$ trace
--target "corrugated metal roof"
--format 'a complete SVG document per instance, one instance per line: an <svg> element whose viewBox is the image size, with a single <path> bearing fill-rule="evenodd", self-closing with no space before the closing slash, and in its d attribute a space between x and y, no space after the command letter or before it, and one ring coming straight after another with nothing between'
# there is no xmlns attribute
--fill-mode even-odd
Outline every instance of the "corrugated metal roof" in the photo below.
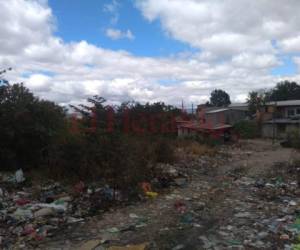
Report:
<svg viewBox="0 0 300 250"><path fill-rule="evenodd" d="M233 103L228 106L229 108L242 107L248 107L248 103Z"/></svg>
<svg viewBox="0 0 300 250"><path fill-rule="evenodd" d="M300 106L300 100L287 100L285 101L270 102L266 104L268 105L275 105L280 107L281 106Z"/></svg>
<svg viewBox="0 0 300 250"><path fill-rule="evenodd" d="M218 109L206 112L206 114L208 114L222 112L229 110L228 108L220 108L222 109Z"/></svg>
<svg viewBox="0 0 300 250"><path fill-rule="evenodd" d="M300 120L295 120L289 119L283 118L285 119L278 119L270 120L266 122L263 123L271 124L275 123L277 124L281 123L279 124L300 124Z"/></svg>
<svg viewBox="0 0 300 250"><path fill-rule="evenodd" d="M232 127L232 125L226 124L218 124L214 126L210 125L212 124L207 123L191 122L187 122L189 123L184 123L179 125L178 128L185 128L193 130L214 130L230 128Z"/></svg>

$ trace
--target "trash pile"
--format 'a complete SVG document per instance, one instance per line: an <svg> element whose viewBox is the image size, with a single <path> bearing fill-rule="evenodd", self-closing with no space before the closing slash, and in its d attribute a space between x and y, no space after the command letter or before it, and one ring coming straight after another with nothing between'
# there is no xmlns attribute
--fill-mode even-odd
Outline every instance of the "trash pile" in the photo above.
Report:
<svg viewBox="0 0 300 250"><path fill-rule="evenodd" d="M180 169L180 165L160 164L158 164L156 172L157 171L158 172L157 177L152 181L153 185L159 188L166 188L171 186L184 187L187 185L188 181L188 175L184 172L187 172Z"/></svg>
<svg viewBox="0 0 300 250"><path fill-rule="evenodd" d="M84 249L175 249L233 249L271 249L300 250L300 194L299 167L291 165L290 161L277 162L269 157L274 154L273 147L269 147L269 155L259 154L260 158L266 157L266 161L258 161L256 155L258 151L224 146L217 155L212 156L202 155L171 164L159 164L155 169L156 178L140 183L137 196L133 203L128 194L119 190L115 190L104 183L89 183L79 182L73 186L65 186L55 181L34 186L29 185L21 169L13 175L0 175L0 249L40 247L52 243L69 241L69 249L78 244ZM66 233L66 239L57 237Z"/></svg>
<svg viewBox="0 0 300 250"><path fill-rule="evenodd" d="M236 213L230 221L230 232L237 230L237 226L242 230L243 234L249 235L248 239L240 243L242 245L259 249L270 249L275 245L280 249L297 249L300 245L300 193L299 184L297 181L297 176L291 167L286 163L275 163L274 168L270 170L269 176L260 178L243 177L236 180L235 183L239 189L246 189L251 195L245 197L246 201L242 202L239 200L239 205L236 209ZM241 224L236 225L236 221L240 221ZM252 226L248 223L252 221Z"/></svg>
<svg viewBox="0 0 300 250"><path fill-rule="evenodd" d="M87 218L104 212L108 210L113 206L124 203L130 198L120 191L112 189L108 185L92 183L88 185L81 181L71 187L64 186L57 182L51 182L41 185L33 186L27 183L22 170L18 170L14 175L9 175L0 174L0 216L1 220L0 233L0 244L1 248L8 248L17 244L19 248L27 248L28 245L33 246L37 245L45 239L53 237L65 229L69 229L76 226L77 223L85 223ZM187 176L175 169L172 165L163 164L158 167L160 172L160 176L149 182L145 182L141 183L140 192L140 200L153 199L158 196L157 190L170 186L183 187L187 185L188 180Z"/></svg>
<svg viewBox="0 0 300 250"><path fill-rule="evenodd" d="M114 190L107 186L98 187L94 185L87 186L82 182L77 183L74 187L63 187L60 183L54 182L41 186L31 186L26 181L22 170L18 170L14 175L4 174L0 175L0 181L1 185L0 192L0 248L5 249L18 244L18 248L27 248L27 244L34 245L48 237L52 237L60 231L71 227L77 223L84 223L86 217L94 215L107 209L115 202L122 200L121 194L118 190Z"/></svg>

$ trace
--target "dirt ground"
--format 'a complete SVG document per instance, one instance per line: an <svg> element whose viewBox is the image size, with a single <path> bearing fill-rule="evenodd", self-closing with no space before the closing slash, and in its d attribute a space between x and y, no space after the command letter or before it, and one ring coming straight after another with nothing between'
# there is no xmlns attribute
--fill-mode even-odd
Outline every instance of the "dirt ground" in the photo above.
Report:
<svg viewBox="0 0 300 250"><path fill-rule="evenodd" d="M295 150L283 148L279 145L273 145L271 141L261 140L242 141L237 145L223 147L220 153L209 159L199 159L198 164L187 164L182 167L189 177L188 183L183 187L173 187L163 191L158 197L109 211L101 216L93 217L69 230L65 230L62 234L49 239L38 249L119 249L119 248L108 248L113 246L140 245L140 248L120 248L121 249L143 249L146 244L148 249L274 249L290 249L294 235L285 228L292 223L299 209L299 189L296 183L296 175L292 174L285 178L288 164L299 155ZM280 178L281 184L289 185L283 191L281 186L276 186L274 178Z"/></svg>

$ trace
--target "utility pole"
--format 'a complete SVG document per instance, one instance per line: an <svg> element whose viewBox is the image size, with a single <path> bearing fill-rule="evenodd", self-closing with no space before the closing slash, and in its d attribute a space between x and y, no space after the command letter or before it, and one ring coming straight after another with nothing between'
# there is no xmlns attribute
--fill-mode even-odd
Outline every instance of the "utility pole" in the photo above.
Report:
<svg viewBox="0 0 300 250"><path fill-rule="evenodd" d="M272 126L273 130L272 143L273 145L275 142L275 112L277 108L277 101L275 101L274 104L275 104L273 109L272 112L272 125L273 127Z"/></svg>
<svg viewBox="0 0 300 250"><path fill-rule="evenodd" d="M192 116L194 113L194 107L192 102Z"/></svg>

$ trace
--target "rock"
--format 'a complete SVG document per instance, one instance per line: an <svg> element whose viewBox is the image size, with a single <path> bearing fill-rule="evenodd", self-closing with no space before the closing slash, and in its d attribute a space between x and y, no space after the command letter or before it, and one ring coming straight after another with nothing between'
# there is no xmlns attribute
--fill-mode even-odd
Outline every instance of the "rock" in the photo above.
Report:
<svg viewBox="0 0 300 250"><path fill-rule="evenodd" d="M107 229L107 232L112 233L118 233L120 230L118 228L114 227Z"/></svg>
<svg viewBox="0 0 300 250"><path fill-rule="evenodd" d="M181 187L184 187L187 183L187 179L185 178L176 178L175 180L174 178L174 182L177 186Z"/></svg>
<svg viewBox="0 0 300 250"><path fill-rule="evenodd" d="M71 224L74 223L83 222L84 220L85 219L81 218L68 217L67 222L67 223Z"/></svg>
<svg viewBox="0 0 300 250"><path fill-rule="evenodd" d="M172 250L179 250L184 249L185 246L181 244L179 245L175 246L177 247L172 248Z"/></svg>
<svg viewBox="0 0 300 250"><path fill-rule="evenodd" d="M139 216L133 213L130 213L129 216L130 218L135 219L139 218Z"/></svg>
<svg viewBox="0 0 300 250"><path fill-rule="evenodd" d="M263 239L267 237L269 235L268 232L260 232L258 235L259 240L260 239Z"/></svg>
<svg viewBox="0 0 300 250"><path fill-rule="evenodd" d="M202 241L203 245L203 249L208 249L212 247L213 245L213 243L205 236L201 236L198 238Z"/></svg>
<svg viewBox="0 0 300 250"><path fill-rule="evenodd" d="M207 205L203 202L200 201L195 204L196 205L196 209L199 210L203 210L206 206Z"/></svg>
<svg viewBox="0 0 300 250"><path fill-rule="evenodd" d="M265 187L265 183L264 180L260 179L256 181L254 185L254 186L258 188L262 188Z"/></svg>
<svg viewBox="0 0 300 250"><path fill-rule="evenodd" d="M235 217L240 218L248 218L252 215L248 212L241 212L236 214L235 213Z"/></svg>

